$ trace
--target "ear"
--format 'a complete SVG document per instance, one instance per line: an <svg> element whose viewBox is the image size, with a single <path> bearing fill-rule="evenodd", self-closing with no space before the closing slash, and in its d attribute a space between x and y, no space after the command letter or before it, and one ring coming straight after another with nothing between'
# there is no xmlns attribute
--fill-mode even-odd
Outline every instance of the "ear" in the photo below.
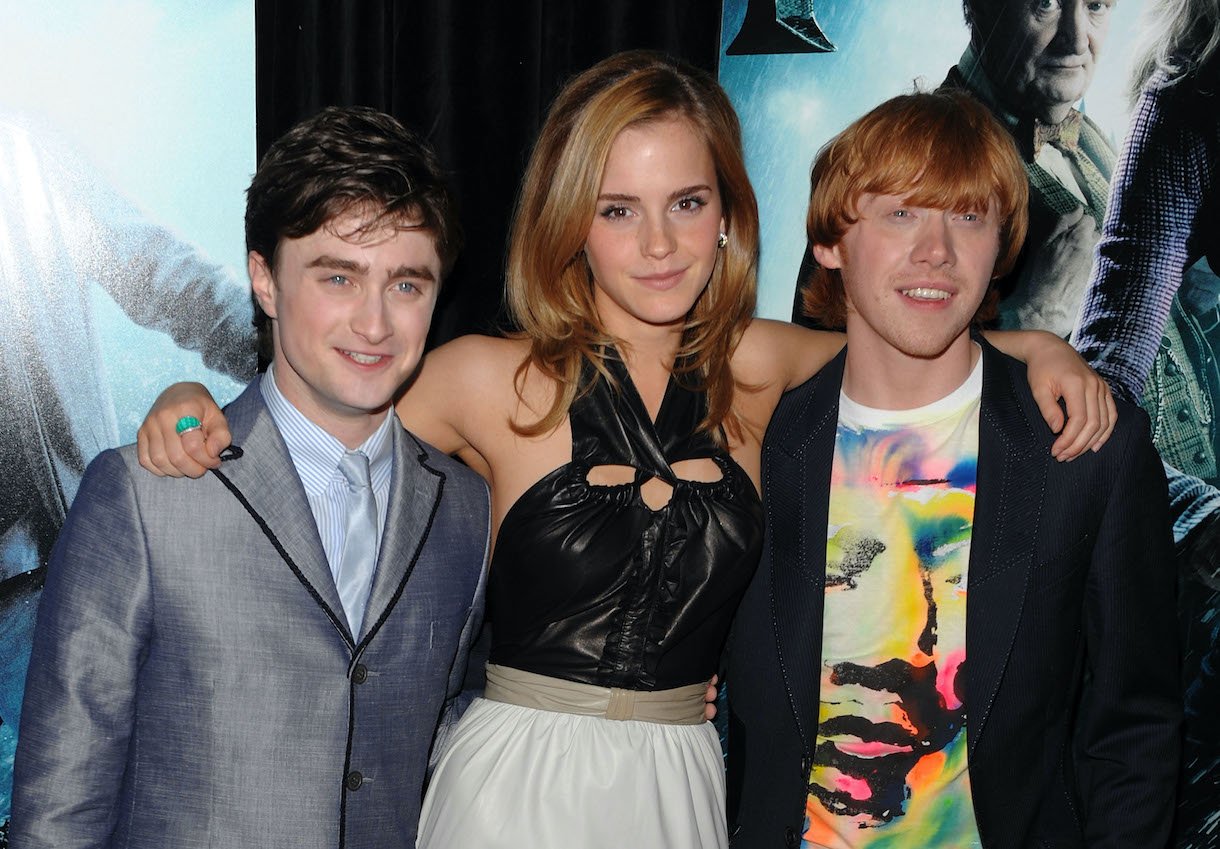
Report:
<svg viewBox="0 0 1220 849"><path fill-rule="evenodd" d="M262 310L270 318L276 318L275 297L275 284L269 264L260 253L251 250L248 255L248 272L251 283L252 290Z"/></svg>
<svg viewBox="0 0 1220 849"><path fill-rule="evenodd" d="M722 216L719 223L719 228L718 232L728 234L728 228L726 219Z"/></svg>
<svg viewBox="0 0 1220 849"><path fill-rule="evenodd" d="M821 267L829 269L841 269L843 265L839 245L837 244L830 246L815 244L812 247L813 256Z"/></svg>

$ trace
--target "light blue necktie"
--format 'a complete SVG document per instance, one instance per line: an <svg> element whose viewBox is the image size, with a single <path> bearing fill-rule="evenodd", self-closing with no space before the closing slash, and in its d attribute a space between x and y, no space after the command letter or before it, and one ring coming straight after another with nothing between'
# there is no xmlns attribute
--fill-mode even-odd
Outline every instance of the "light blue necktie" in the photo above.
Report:
<svg viewBox="0 0 1220 849"><path fill-rule="evenodd" d="M368 459L362 452L347 451L340 459L339 468L346 480L349 488L346 509L344 540L337 581L337 589L354 639L358 639L376 565L378 515L371 483Z"/></svg>

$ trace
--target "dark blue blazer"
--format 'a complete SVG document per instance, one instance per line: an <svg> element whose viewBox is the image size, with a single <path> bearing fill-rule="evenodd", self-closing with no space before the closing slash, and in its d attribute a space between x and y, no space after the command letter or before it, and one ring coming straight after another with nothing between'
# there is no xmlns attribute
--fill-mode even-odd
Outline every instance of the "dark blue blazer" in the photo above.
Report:
<svg viewBox="0 0 1220 849"><path fill-rule="evenodd" d="M1164 847L1172 819L1178 766L1180 707L1174 599L1175 578L1164 478L1142 410L1120 403L1118 427L1102 450L1063 464L1050 457L1051 435L1028 389L1023 366L982 341L984 363L976 505L969 568L966 682L968 760L974 807L983 845L989 849L1097 846ZM829 485L845 351L808 382L783 397L764 440L762 480L767 526L762 563L737 615L728 656L730 832L737 848L799 846L818 714Z"/></svg>

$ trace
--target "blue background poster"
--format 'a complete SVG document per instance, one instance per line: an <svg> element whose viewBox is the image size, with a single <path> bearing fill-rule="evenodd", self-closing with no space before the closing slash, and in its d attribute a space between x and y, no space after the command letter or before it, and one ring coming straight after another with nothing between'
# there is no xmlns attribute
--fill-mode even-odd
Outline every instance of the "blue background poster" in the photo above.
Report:
<svg viewBox="0 0 1220 849"><path fill-rule="evenodd" d="M0 846L5 846L13 759L29 639L47 554L84 468L99 449L134 439L134 429L161 387L175 379L204 379L226 400L236 394L255 364L243 236L244 189L255 166L253 5L245 0L175 3L128 0L105 4L68 0L48 4L0 0L4 31L0 62L0 428L0 653Z"/></svg>
<svg viewBox="0 0 1220 849"><path fill-rule="evenodd" d="M822 145L873 106L896 94L937 88L970 41L959 0L819 0L810 4L822 31L836 49L832 52L794 54L722 55L742 28L748 0L724 0L719 78L733 102L742 123L747 163L760 206L761 244L759 316L790 320L797 277L805 246L804 215L808 200L810 165ZM1123 0L1114 7L1110 30L1082 108L1103 128L1116 148L1121 143L1128 121L1126 89L1141 0Z"/></svg>

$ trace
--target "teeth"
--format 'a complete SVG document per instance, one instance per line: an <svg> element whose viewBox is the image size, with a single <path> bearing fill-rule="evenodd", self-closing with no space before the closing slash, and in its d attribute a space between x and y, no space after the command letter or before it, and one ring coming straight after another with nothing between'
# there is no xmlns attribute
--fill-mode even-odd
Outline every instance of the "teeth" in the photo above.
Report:
<svg viewBox="0 0 1220 849"><path fill-rule="evenodd" d="M344 351L349 357L358 363L362 364L371 365L380 361L381 356L373 355L366 355L351 351Z"/></svg>
<svg viewBox="0 0 1220 849"><path fill-rule="evenodd" d="M946 300L950 297L949 293L943 290L923 287L903 290L903 294L912 298L926 300Z"/></svg>

